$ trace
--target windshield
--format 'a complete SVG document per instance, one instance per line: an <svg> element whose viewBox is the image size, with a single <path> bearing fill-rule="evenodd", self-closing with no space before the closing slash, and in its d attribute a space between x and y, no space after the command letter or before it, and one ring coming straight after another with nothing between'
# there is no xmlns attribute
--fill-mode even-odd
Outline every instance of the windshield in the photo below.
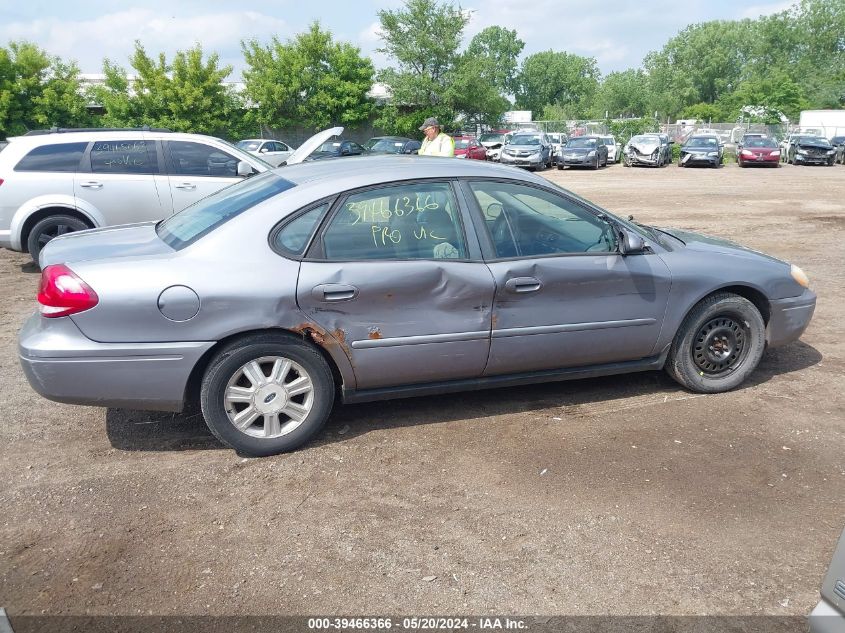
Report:
<svg viewBox="0 0 845 633"><path fill-rule="evenodd" d="M637 135L632 138L630 142L632 143L655 144L659 144L659 138L642 135Z"/></svg>
<svg viewBox="0 0 845 633"><path fill-rule="evenodd" d="M597 140L594 138L573 138L568 141L566 147L571 148L592 148L596 147Z"/></svg>
<svg viewBox="0 0 845 633"><path fill-rule="evenodd" d="M499 133L488 133L480 135L480 142L484 143L485 142L491 142L489 143L498 142L503 142L504 138L504 135Z"/></svg>
<svg viewBox="0 0 845 633"><path fill-rule="evenodd" d="M372 139L364 146L369 150L374 152L397 153L401 152L405 142L391 139Z"/></svg>
<svg viewBox="0 0 845 633"><path fill-rule="evenodd" d="M537 135L516 135L511 138L510 144L515 145L540 145L540 137Z"/></svg>
<svg viewBox="0 0 845 633"><path fill-rule="evenodd" d="M156 225L157 234L167 245L176 250L181 249L199 239L248 209L274 196L295 186L293 183L278 176L272 172L266 172L225 188L197 202Z"/></svg>
<svg viewBox="0 0 845 633"><path fill-rule="evenodd" d="M751 138L747 139L744 146L746 147L767 148L777 148L778 146L777 142L773 139L769 138Z"/></svg>
<svg viewBox="0 0 845 633"><path fill-rule="evenodd" d="M455 142L455 149L466 149L469 147L470 141L466 139L456 139Z"/></svg>
<svg viewBox="0 0 845 633"><path fill-rule="evenodd" d="M322 144L314 153L339 153L340 151L341 141L330 141Z"/></svg>
<svg viewBox="0 0 845 633"><path fill-rule="evenodd" d="M805 143L809 143L823 145L827 146L830 143L825 138L817 136L801 136L798 140L798 144Z"/></svg>
<svg viewBox="0 0 845 633"><path fill-rule="evenodd" d="M714 148L718 147L719 143L717 138L713 137L692 137L687 141L686 146L701 147L709 147Z"/></svg>
<svg viewBox="0 0 845 633"><path fill-rule="evenodd" d="M237 142L236 147L245 151L255 151L260 147L261 142L256 140L245 140Z"/></svg>

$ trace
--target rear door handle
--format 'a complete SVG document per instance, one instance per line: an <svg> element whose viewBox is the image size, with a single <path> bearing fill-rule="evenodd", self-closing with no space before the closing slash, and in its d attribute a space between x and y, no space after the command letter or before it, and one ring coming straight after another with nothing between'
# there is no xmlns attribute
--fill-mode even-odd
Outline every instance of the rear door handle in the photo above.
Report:
<svg viewBox="0 0 845 633"><path fill-rule="evenodd" d="M175 186L176 189L187 190L192 191L196 189L196 185L191 183L183 183Z"/></svg>
<svg viewBox="0 0 845 633"><path fill-rule="evenodd" d="M531 277L518 277L507 280L505 287L507 291L515 293L527 293L539 291L542 287L542 283L538 279Z"/></svg>
<svg viewBox="0 0 845 633"><path fill-rule="evenodd" d="M80 183L80 187L94 189L99 189L103 187L102 183L98 181L88 181Z"/></svg>
<svg viewBox="0 0 845 633"><path fill-rule="evenodd" d="M315 300L323 302L329 302L348 301L357 297L359 292L358 288L350 285L342 284L320 284L312 289L312 296Z"/></svg>

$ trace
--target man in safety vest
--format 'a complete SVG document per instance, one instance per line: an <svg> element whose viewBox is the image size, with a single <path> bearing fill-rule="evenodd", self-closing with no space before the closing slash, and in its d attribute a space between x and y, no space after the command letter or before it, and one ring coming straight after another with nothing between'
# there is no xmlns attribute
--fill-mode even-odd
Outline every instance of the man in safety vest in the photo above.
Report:
<svg viewBox="0 0 845 633"><path fill-rule="evenodd" d="M425 137L418 152L419 155L449 157L454 157L454 139L441 131L440 125L437 119L429 116L419 128L424 133Z"/></svg>

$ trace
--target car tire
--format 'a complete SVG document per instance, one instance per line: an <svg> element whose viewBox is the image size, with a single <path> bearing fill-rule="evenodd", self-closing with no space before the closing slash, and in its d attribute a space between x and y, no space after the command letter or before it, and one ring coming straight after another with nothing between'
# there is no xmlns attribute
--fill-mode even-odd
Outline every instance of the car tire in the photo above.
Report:
<svg viewBox="0 0 845 633"><path fill-rule="evenodd" d="M200 400L202 413L211 432L223 443L243 455L256 457L274 455L296 449L312 439L323 427L332 409L335 393L331 368L318 350L290 335L278 334L260 334L239 340L221 349L209 363L202 380ZM249 391L258 392L251 396Z"/></svg>
<svg viewBox="0 0 845 633"><path fill-rule="evenodd" d="M51 215L41 220L34 225L30 231L27 240L27 249L34 261L37 262L40 252L47 243L55 237L69 233L91 228L91 226L77 217L66 215Z"/></svg>
<svg viewBox="0 0 845 633"><path fill-rule="evenodd" d="M716 393L731 390L740 385L758 365L765 348L765 324L759 310L749 300L735 294L720 292L707 297L695 305L679 327L671 347L665 367L668 374L683 386L692 391L702 393Z"/></svg>
<svg viewBox="0 0 845 633"><path fill-rule="evenodd" d="M592 167L592 169L597 170L599 169L600 163L598 155L596 155L594 164Z"/></svg>

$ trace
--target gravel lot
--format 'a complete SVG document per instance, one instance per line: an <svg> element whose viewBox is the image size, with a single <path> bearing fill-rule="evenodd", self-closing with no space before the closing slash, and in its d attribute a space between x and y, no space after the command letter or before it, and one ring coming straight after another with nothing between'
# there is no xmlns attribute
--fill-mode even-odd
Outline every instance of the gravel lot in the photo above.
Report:
<svg viewBox="0 0 845 633"><path fill-rule="evenodd" d="M820 298L815 317L801 342L766 353L751 382L735 392L709 396L688 393L660 372L337 408L320 440L297 453L262 459L242 459L212 438L200 417L67 406L43 400L29 389L16 359L16 332L33 307L39 276L24 256L0 250L0 400L4 412L0 435L6 448L0 458L0 603L12 617L27 614L452 614L807 614L816 603L820 582L843 524L845 493L845 287L845 167L744 169L625 168L616 164L600 171L546 170L544 176L614 211L651 224L688 228L733 239L803 266Z"/></svg>

